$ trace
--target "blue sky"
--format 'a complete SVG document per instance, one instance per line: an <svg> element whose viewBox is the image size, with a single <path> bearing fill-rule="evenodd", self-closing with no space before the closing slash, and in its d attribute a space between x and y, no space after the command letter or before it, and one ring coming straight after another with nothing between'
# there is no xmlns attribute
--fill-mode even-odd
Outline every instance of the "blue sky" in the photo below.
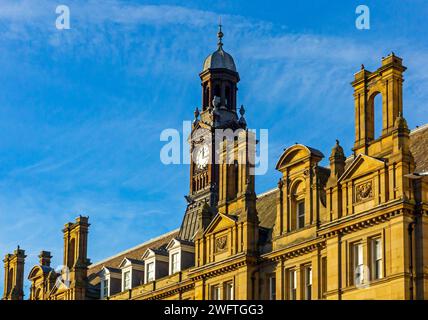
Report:
<svg viewBox="0 0 428 320"><path fill-rule="evenodd" d="M337 137L349 156L354 137L354 114L351 81L363 62L369 71L378 68L382 57L393 51L403 58L406 66L404 96L405 115L411 128L427 123L428 45L426 38L428 5L424 0L356 1L349 0L253 1L140 1L94 0L90 1L0 0L0 172L0 255L10 252L19 244L27 253L26 273L35 264L40 250L50 250L54 256L53 265L62 264L62 226L80 214L90 216L89 257L95 262L179 226L185 209L184 195L188 190L188 165L165 166L160 162L159 152L164 143L158 140L162 129L181 128L183 120L192 120L194 108L200 104L200 82L198 77L204 58L216 48L217 23L220 15L224 26L224 49L234 56L241 78L238 102L245 105L247 122L252 129L269 128L269 169L266 175L257 177L257 192L263 192L274 187L279 176L274 166L283 149L297 141L322 150L327 157ZM371 11L371 29L363 31L355 28L355 8L360 4L368 5ZM55 29L55 6L67 4L71 11L71 30Z"/></svg>

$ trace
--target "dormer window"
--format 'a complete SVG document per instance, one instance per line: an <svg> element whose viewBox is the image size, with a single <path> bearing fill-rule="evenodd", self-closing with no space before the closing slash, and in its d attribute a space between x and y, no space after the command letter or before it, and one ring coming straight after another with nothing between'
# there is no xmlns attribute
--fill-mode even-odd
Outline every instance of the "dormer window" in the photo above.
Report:
<svg viewBox="0 0 428 320"><path fill-rule="evenodd" d="M155 280L155 263L153 262L149 262L151 263L148 263L146 267L147 267L147 273L146 282L150 282Z"/></svg>
<svg viewBox="0 0 428 320"><path fill-rule="evenodd" d="M169 243L166 248L169 254L169 274L171 275L193 266L194 264L194 244L191 242L177 239L173 238Z"/></svg>
<svg viewBox="0 0 428 320"><path fill-rule="evenodd" d="M158 249L148 249L144 254L142 258L144 262L145 266L145 283L149 283L149 282L157 280L157 279L168 275L168 267L169 263L168 258L168 253L165 248L166 247L162 247Z"/></svg>
<svg viewBox="0 0 428 320"><path fill-rule="evenodd" d="M121 291L129 290L138 285L142 283L144 275L144 261L135 259L128 258L124 258L119 266L121 270L122 274L122 278Z"/></svg>
<svg viewBox="0 0 428 320"><path fill-rule="evenodd" d="M116 268L108 267L103 267L99 273L100 283L100 299L105 299L115 294L120 292L121 274L121 270Z"/></svg>

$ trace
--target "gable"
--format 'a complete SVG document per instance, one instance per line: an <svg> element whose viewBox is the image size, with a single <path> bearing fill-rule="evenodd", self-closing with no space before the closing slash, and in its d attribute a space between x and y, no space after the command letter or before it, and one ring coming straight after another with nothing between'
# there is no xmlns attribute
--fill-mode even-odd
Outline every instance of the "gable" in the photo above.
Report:
<svg viewBox="0 0 428 320"><path fill-rule="evenodd" d="M236 224L236 223L235 219L231 217L221 213L218 213L211 222L207 228L204 233L204 235L209 234L216 233L232 227Z"/></svg>
<svg viewBox="0 0 428 320"><path fill-rule="evenodd" d="M180 243L177 239L173 238L166 247L166 250L169 251L172 249L179 247L180 247Z"/></svg>
<svg viewBox="0 0 428 320"><path fill-rule="evenodd" d="M143 260L149 259L150 258L155 257L155 253L154 250L150 249L147 249L146 251L141 258Z"/></svg>
<svg viewBox="0 0 428 320"><path fill-rule="evenodd" d="M118 267L119 269L120 267L120 269L131 265L131 262L126 258L124 258Z"/></svg>
<svg viewBox="0 0 428 320"><path fill-rule="evenodd" d="M382 168L384 168L385 164L384 162L380 160L363 154L359 154L355 159L349 166L343 174L338 180L342 182L363 176L374 172Z"/></svg>
<svg viewBox="0 0 428 320"><path fill-rule="evenodd" d="M284 168L302 161L306 161L307 160L312 159L316 161L320 161L324 156L320 151L301 144L295 144L284 151L277 163L276 169L280 171Z"/></svg>

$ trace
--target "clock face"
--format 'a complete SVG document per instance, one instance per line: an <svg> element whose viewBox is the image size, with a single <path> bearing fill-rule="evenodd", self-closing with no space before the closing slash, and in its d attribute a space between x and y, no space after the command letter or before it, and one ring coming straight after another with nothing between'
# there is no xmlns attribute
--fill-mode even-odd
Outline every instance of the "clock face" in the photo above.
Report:
<svg viewBox="0 0 428 320"><path fill-rule="evenodd" d="M208 165L209 159L209 149L207 145L203 145L197 150L196 157L196 164L199 169L203 169Z"/></svg>

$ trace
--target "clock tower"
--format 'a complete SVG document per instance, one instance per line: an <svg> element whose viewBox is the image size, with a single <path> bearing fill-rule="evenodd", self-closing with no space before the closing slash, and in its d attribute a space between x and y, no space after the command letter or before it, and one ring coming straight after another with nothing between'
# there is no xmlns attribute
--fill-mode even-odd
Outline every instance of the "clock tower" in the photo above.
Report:
<svg viewBox="0 0 428 320"><path fill-rule="evenodd" d="M202 71L199 75L201 80L202 93L201 106L195 109L192 130L189 140L191 157L190 172L190 183L189 194L185 196L188 203L179 234L179 239L193 241L195 236L199 229L206 227L217 212L217 208L219 197L219 166L217 161L219 153L219 131L222 139L224 130L231 130L246 129L245 112L242 106L239 111L240 117L237 113L237 84L240 79L232 56L224 51L222 42L223 34L220 24L219 28L217 49L205 59Z"/></svg>

